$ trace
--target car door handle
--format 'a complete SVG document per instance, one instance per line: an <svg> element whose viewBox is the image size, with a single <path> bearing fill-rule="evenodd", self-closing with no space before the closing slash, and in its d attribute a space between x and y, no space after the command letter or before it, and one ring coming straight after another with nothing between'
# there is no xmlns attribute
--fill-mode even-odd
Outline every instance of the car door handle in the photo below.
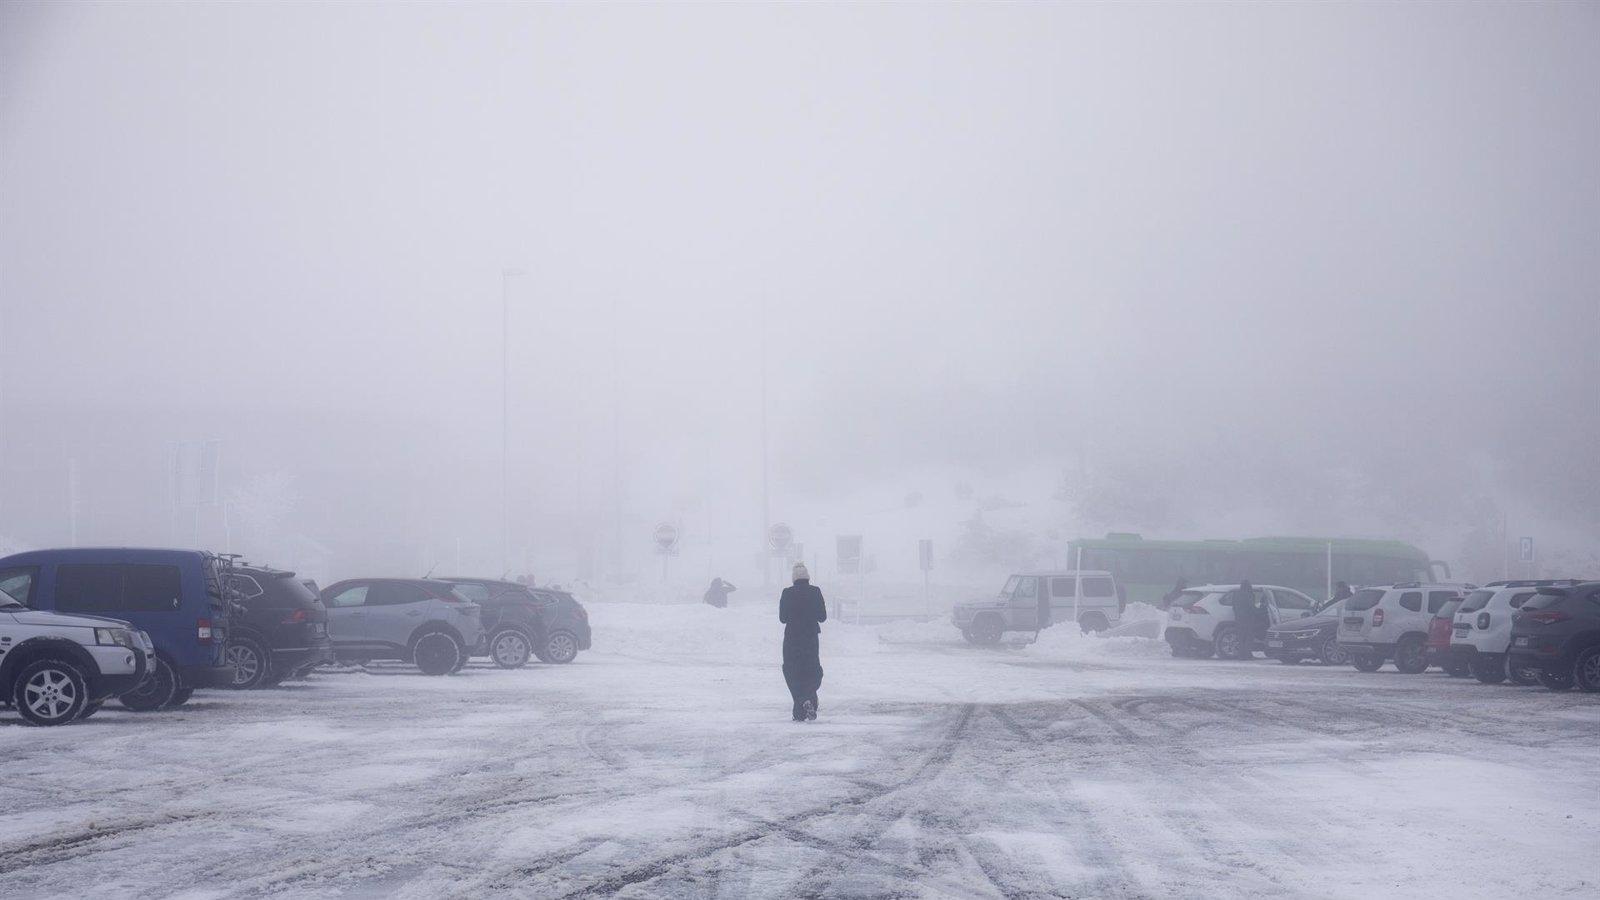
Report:
<svg viewBox="0 0 1600 900"><path fill-rule="evenodd" d="M420 611L416 610L406 612L406 615L412 617L419 617L423 614Z"/></svg>

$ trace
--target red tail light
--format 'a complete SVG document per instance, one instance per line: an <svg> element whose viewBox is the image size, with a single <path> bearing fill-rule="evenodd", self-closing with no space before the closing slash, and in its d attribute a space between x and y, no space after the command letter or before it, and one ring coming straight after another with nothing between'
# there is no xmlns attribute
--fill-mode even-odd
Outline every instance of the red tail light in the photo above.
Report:
<svg viewBox="0 0 1600 900"><path fill-rule="evenodd" d="M1207 610L1198 604L1197 604L1186 607L1186 612L1193 614L1203 614L1207 615L1209 614Z"/></svg>
<svg viewBox="0 0 1600 900"><path fill-rule="evenodd" d="M307 610L301 608L295 610L286 617L281 623L286 625L303 623L307 621L308 617Z"/></svg>
<svg viewBox="0 0 1600 900"><path fill-rule="evenodd" d="M199 642L205 644L211 643L213 638L212 625L210 619L197 619L197 637Z"/></svg>
<svg viewBox="0 0 1600 900"><path fill-rule="evenodd" d="M1380 608L1373 611L1372 618L1372 627L1381 627L1384 621L1385 615L1384 611Z"/></svg>
<svg viewBox="0 0 1600 900"><path fill-rule="evenodd" d="M1540 625L1547 625L1566 621L1571 618L1569 614L1556 610L1538 610L1522 613L1521 617L1524 622Z"/></svg>

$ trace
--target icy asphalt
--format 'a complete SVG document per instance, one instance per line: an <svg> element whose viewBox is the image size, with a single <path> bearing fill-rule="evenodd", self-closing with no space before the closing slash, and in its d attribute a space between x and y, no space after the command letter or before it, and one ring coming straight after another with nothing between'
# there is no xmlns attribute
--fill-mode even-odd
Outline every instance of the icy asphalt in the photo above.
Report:
<svg viewBox="0 0 1600 900"><path fill-rule="evenodd" d="M825 625L821 721L793 725L778 668L780 633L769 605L716 610L697 605L592 604L597 646L572 665L499 672L480 661L455 677L428 678L400 665L326 674L258 693L204 692L179 711L143 716L112 708L69 728L31 729L0 713L0 896L26 896L605 897L1592 897L1600 894L1600 697L1397 673L1170 659L1158 640L1082 638L1057 628L1026 649L971 649L948 624Z"/></svg>

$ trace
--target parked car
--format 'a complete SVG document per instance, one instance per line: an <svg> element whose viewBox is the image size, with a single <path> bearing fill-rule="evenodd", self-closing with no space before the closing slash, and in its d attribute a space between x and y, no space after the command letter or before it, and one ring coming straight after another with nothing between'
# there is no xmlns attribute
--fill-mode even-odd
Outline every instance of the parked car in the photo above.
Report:
<svg viewBox="0 0 1600 900"><path fill-rule="evenodd" d="M12 588L24 592L28 585L19 583L20 576L0 577L0 705L12 705L27 723L34 725L64 725L94 714L108 698L130 690L144 679L152 656L145 652L146 639L125 622L97 616L68 615L32 610L9 593Z"/></svg>
<svg viewBox="0 0 1600 900"><path fill-rule="evenodd" d="M1600 582L1586 582L1570 586L1543 586L1514 614L1509 652L1512 667L1538 667L1540 683L1553 690L1568 690L1575 686L1585 691L1600 691Z"/></svg>
<svg viewBox="0 0 1600 900"><path fill-rule="evenodd" d="M1258 649L1268 649L1265 634L1250 644L1243 641L1235 624L1234 601L1241 584L1204 584L1185 590L1170 605L1164 636L1174 657L1207 658L1213 654L1226 659L1248 659ZM1277 625L1292 623L1311 617L1317 605L1310 597L1291 588L1272 585L1253 585L1256 603L1265 603L1269 612L1268 633Z"/></svg>
<svg viewBox="0 0 1600 900"><path fill-rule="evenodd" d="M413 663L426 675L443 675L458 671L465 665L471 649L483 639L479 607L444 581L426 579L346 579L323 590L321 598L327 610L329 634L338 660L361 664L376 659L394 659Z"/></svg>
<svg viewBox="0 0 1600 900"><path fill-rule="evenodd" d="M1459 599L1474 585L1410 582L1386 586L1363 588L1346 600L1339 632L1340 645L1351 655L1352 664L1360 671L1375 672L1391 658L1400 672L1417 675L1427 669L1426 641L1432 619L1451 600Z"/></svg>
<svg viewBox="0 0 1600 900"><path fill-rule="evenodd" d="M1430 620L1428 634L1425 645L1425 655L1429 666L1439 666L1449 677L1464 677L1470 673L1470 662L1452 649L1452 643L1454 616L1462 604L1470 598L1470 594L1465 597L1447 601Z"/></svg>
<svg viewBox="0 0 1600 900"><path fill-rule="evenodd" d="M203 551L129 548L77 548L29 551L0 559L0 581L27 585L17 597L32 608L63 613L101 615L125 621L149 634L157 653L146 678L118 698L124 706L140 712L180 706L197 689L230 685L234 673L223 657L230 611L224 588L227 560Z"/></svg>
<svg viewBox="0 0 1600 900"><path fill-rule="evenodd" d="M1481 683L1494 684L1510 679L1514 683L1527 686L1538 683L1539 666L1510 667L1508 652L1512 630L1512 616L1545 585L1577 585L1576 580L1525 580L1493 582L1469 594L1455 614L1452 626L1451 652L1470 667L1471 674Z"/></svg>
<svg viewBox="0 0 1600 900"><path fill-rule="evenodd" d="M1067 570L1012 574L996 598L961 602L953 608L952 621L969 643L986 645L998 643L1005 631L1035 631L1059 622L1076 622L1084 632L1105 630L1120 623L1123 605L1113 575L1106 571L1077 571Z"/></svg>
<svg viewBox="0 0 1600 900"><path fill-rule="evenodd" d="M276 684L291 676L300 675L321 664L334 661L326 608L317 594L291 572L264 567L235 564L226 580L236 605L224 655L235 672L230 686L242 690Z"/></svg>
<svg viewBox="0 0 1600 900"><path fill-rule="evenodd" d="M496 578L439 578L456 586L456 592L483 608L483 641L471 650L474 657L487 657L503 669L518 669L537 657L541 660L571 662L578 653L579 643L586 649L589 645L589 619L579 604L579 616L574 618L557 611L562 603L554 594ZM554 629L550 628L548 618L573 618ZM550 654L550 635L557 634L557 652Z"/></svg>
<svg viewBox="0 0 1600 900"><path fill-rule="evenodd" d="M592 633L587 611L571 593L557 588L535 588L529 589L543 604L542 616L547 630L543 642L535 647L535 655L543 663L565 664L573 662L579 652L592 649Z"/></svg>
<svg viewBox="0 0 1600 900"><path fill-rule="evenodd" d="M1288 664L1296 664L1307 659L1316 659L1325 665L1343 665L1349 662L1348 653L1338 644L1337 631L1344 604L1344 600L1334 600L1312 610L1310 615L1302 618L1282 618L1268 629L1265 650L1267 656Z"/></svg>

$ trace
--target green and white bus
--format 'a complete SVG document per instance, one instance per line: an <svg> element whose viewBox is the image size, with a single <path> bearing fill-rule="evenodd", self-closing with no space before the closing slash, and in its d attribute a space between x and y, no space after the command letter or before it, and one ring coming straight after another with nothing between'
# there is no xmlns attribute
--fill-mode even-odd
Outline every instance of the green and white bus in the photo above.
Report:
<svg viewBox="0 0 1600 900"><path fill-rule="evenodd" d="M1080 568L1110 571L1126 590L1128 600L1156 604L1182 577L1190 585L1245 581L1291 587L1313 597L1327 597L1330 585L1342 580L1352 585L1365 585L1449 580L1449 568L1414 546L1399 541L1300 537L1270 537L1233 540L1172 541L1146 540L1137 534L1111 533L1103 539L1082 539L1071 542L1069 560Z"/></svg>

